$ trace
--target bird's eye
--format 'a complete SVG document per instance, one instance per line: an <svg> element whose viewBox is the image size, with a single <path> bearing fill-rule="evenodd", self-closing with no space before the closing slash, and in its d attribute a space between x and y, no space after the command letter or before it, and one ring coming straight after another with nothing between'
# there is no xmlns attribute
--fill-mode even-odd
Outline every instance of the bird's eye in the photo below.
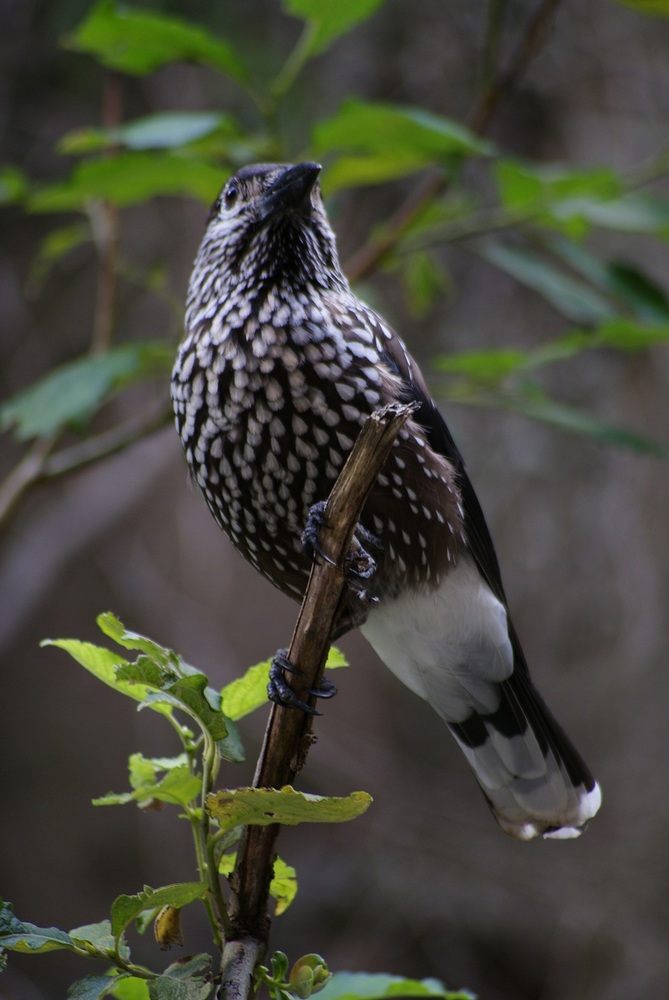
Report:
<svg viewBox="0 0 669 1000"><path fill-rule="evenodd" d="M235 183L230 183L225 191L224 200L226 208L232 208L236 202L238 197L238 189Z"/></svg>

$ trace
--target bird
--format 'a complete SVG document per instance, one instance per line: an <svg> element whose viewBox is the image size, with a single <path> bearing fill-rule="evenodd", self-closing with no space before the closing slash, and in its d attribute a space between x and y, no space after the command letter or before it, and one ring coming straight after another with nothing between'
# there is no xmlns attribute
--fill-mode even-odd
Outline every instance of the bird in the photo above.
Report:
<svg viewBox="0 0 669 1000"><path fill-rule="evenodd" d="M320 165L311 163L245 165L228 178L212 208L190 278L183 335L173 370L171 390L176 423L192 477L216 521L242 556L274 586L297 601L303 597L313 557L301 536L311 514L326 499L366 418L389 402L415 405L365 503L359 529L375 546L375 572L363 589L351 586L337 626L337 635L358 627L383 662L405 685L435 708L462 750L500 827L518 840L577 837L600 808L600 786L534 686L509 611L493 541L460 453L419 368L400 337L382 317L355 295L343 271L320 189ZM277 684L274 699L291 705L288 686Z"/></svg>

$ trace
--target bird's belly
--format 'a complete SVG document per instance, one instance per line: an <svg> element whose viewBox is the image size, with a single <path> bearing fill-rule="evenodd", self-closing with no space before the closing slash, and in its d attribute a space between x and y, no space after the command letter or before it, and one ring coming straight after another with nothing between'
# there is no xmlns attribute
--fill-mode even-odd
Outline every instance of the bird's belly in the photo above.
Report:
<svg viewBox="0 0 669 1000"><path fill-rule="evenodd" d="M499 701L498 683L511 675L513 668L513 653L509 639L506 611L484 582L470 556L462 555L454 569L446 575L435 589L407 589L395 598L382 600L379 606L371 610L360 630L385 664L405 685L430 703L446 722L457 723L469 717L473 711L486 714L496 711Z"/></svg>

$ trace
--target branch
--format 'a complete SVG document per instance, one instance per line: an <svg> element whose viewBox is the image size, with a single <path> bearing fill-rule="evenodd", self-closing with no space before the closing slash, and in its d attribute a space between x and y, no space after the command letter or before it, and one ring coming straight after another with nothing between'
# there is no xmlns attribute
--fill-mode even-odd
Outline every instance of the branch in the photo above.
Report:
<svg viewBox="0 0 669 1000"><path fill-rule="evenodd" d="M314 562L290 646L289 658L301 671L292 681L297 696L313 705L314 699L307 691L319 686L334 630L347 589L345 566L356 526L367 498L402 427L415 407L390 404L368 418L328 499L320 542L324 554L333 560L333 565L319 559ZM280 826L246 826L239 850L237 864L231 880L232 896L228 910L233 932L224 949L222 961L222 984L218 1000L247 1000L251 987L250 973L266 952L270 922L266 911L275 855L275 844ZM304 765L309 748L314 739L311 730L312 718L301 711L273 705L255 775L254 787L281 787L292 782L296 774Z"/></svg>
<svg viewBox="0 0 669 1000"><path fill-rule="evenodd" d="M391 216L383 230L358 249L346 262L344 270L351 282L356 282L369 273L379 262L387 252L395 246L405 231L431 202L447 189L449 182L449 176L436 168L425 175L408 197ZM544 0L526 26L517 49L506 70L490 83L479 99L468 119L468 126L475 133L481 135L485 133L502 100L522 75L543 41L551 18L562 0Z"/></svg>

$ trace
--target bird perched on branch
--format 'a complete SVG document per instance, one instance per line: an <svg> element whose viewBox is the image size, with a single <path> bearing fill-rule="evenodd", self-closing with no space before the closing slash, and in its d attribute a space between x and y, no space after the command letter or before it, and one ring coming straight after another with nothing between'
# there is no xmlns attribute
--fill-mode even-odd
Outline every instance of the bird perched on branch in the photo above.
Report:
<svg viewBox="0 0 669 1000"><path fill-rule="evenodd" d="M215 519L244 557L273 584L293 598L302 599L313 555L303 548L302 533L313 506L327 497L367 416L386 402L414 402L417 408L402 430L364 508L360 529L375 547L376 570L364 593L352 586L337 633L358 626L384 663L413 691L428 701L445 721L472 768L495 817L506 832L518 838L576 836L600 807L600 787L535 690L509 614L495 552L482 511L455 443L404 343L382 318L354 295L341 269L334 237L319 194L319 165L308 162L294 166L267 164L244 167L228 180L213 207L189 285L185 334L174 369L172 391L177 426L192 474ZM291 705L290 688L277 682L273 695Z"/></svg>

